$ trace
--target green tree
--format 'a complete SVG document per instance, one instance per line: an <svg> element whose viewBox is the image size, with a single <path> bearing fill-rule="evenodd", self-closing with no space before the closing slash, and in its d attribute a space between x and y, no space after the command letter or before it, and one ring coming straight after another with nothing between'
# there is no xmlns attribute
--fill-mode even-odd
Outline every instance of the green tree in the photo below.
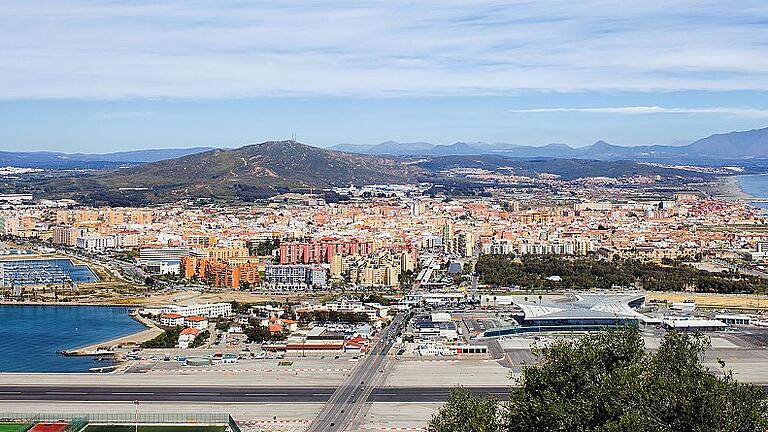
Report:
<svg viewBox="0 0 768 432"><path fill-rule="evenodd" d="M495 414L502 420L485 425L470 421L489 409L479 407L466 394L453 396L430 423L430 432L465 431L489 431L527 432L531 431L628 432L734 432L765 431L768 427L767 396L762 390L752 385L737 382L728 371L718 377L701 363L710 341L701 334L669 333L664 337L657 353L646 352L639 331L633 328L621 328L586 336L577 340L559 340L535 353L539 356L538 364L526 367L516 386L511 389L509 402L497 402ZM455 428L458 423L450 423L458 418L465 419L466 424L480 425L469 429Z"/></svg>
<svg viewBox="0 0 768 432"><path fill-rule="evenodd" d="M205 331L199 333L191 343L190 342L189 348L197 348L203 346L209 340L211 335L209 330L203 330Z"/></svg>
<svg viewBox="0 0 768 432"><path fill-rule="evenodd" d="M428 432L474 432L495 431L499 430L498 413L500 406L495 398L478 396L466 389L460 387L451 390L448 401L432 419L427 429Z"/></svg>

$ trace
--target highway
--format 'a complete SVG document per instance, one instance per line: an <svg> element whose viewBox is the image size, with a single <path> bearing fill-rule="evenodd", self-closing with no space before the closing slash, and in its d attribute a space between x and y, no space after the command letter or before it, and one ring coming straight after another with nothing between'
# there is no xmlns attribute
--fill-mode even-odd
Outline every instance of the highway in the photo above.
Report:
<svg viewBox="0 0 768 432"><path fill-rule="evenodd" d="M87 402L153 401L198 402L282 403L327 403L338 390L334 387L193 387L187 386L163 387L107 386L103 387L79 386L0 386L0 401L48 401ZM441 402L447 399L449 388L428 387L396 388L380 387L371 389L367 402ZM508 392L508 387L469 388L479 394L491 394L504 399ZM341 409L342 400L336 400L336 407Z"/></svg>
<svg viewBox="0 0 768 432"><path fill-rule="evenodd" d="M308 432L330 431L329 432L346 430L357 414L366 402L377 390L375 382L379 382L377 374L384 374L388 359L388 354L400 332L405 316L404 314L398 314L381 334L379 341L372 347L370 351L352 372L348 378L339 386L309 427ZM393 395L384 397L396 397Z"/></svg>

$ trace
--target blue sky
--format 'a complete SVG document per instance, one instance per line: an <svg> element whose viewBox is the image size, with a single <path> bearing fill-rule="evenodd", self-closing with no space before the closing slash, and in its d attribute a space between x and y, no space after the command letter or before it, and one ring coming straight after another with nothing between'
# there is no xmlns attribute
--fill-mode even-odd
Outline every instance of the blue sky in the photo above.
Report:
<svg viewBox="0 0 768 432"><path fill-rule="evenodd" d="M374 143L387 140L435 142L484 141L539 145L556 142L582 146L600 139L623 145L688 142L712 133L768 127L768 3L762 1L669 1L659 2L577 1L349 1L118 1L10 0L3 2L3 23L0 35L0 150L44 150L101 152L143 148L239 145L297 134L300 141L321 146L343 143Z"/></svg>

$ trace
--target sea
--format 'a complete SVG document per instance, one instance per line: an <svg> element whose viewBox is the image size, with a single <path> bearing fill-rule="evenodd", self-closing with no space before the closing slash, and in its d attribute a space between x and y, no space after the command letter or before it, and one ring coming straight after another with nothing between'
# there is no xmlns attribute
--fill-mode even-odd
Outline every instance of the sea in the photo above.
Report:
<svg viewBox="0 0 768 432"><path fill-rule="evenodd" d="M121 307L33 305L0 305L0 372L87 372L89 368L112 365L110 361L89 357L63 356L59 352L98 343L142 331L145 327L130 317L130 309Z"/></svg>
<svg viewBox="0 0 768 432"><path fill-rule="evenodd" d="M757 198L768 199L768 174L760 174L758 175L744 175L738 177L738 182L740 187L744 192ZM768 203L752 203L756 206L763 208L768 208Z"/></svg>

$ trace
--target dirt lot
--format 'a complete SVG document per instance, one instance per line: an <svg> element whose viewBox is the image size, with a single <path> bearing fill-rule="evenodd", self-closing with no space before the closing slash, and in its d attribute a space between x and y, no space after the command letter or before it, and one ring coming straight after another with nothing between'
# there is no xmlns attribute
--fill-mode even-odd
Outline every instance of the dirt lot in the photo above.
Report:
<svg viewBox="0 0 768 432"><path fill-rule="evenodd" d="M760 295L722 294L689 293L685 292L648 292L646 295L646 301L655 300L665 300L671 303L682 302L686 300L693 300L699 308L718 309L732 309L755 310L768 311L768 296Z"/></svg>

